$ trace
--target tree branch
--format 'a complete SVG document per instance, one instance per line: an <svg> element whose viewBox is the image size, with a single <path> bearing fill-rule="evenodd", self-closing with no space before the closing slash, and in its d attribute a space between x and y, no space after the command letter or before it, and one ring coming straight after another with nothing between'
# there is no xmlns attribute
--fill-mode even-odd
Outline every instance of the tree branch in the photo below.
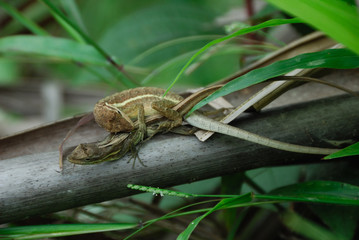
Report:
<svg viewBox="0 0 359 240"><path fill-rule="evenodd" d="M57 151L39 153L17 157L0 161L0 222L6 222L23 218L29 216L38 215L131 195L137 192L125 188L128 183L158 187L167 187L246 170L268 166L307 163L320 160L320 156L298 154L276 150L229 137L217 134L205 143L199 142L195 137L181 136L173 134L166 134L157 136L140 148L140 157L148 167L144 167L137 163L134 169L127 162L129 155L121 160L94 165L76 166L66 162L62 173L59 172ZM243 117L234 124L246 130L279 140L298 144L331 147L324 141L328 139L335 140L358 139L359 129L359 99L347 96L342 96L280 108L258 114ZM26 149L30 152L29 145L15 145L16 141L26 138L30 145L31 136L35 137L34 142L41 138L40 130L15 136L17 140L11 138L0 140L1 152L16 151L16 146L19 150ZM57 134L41 137L49 140L49 145L53 144L50 139Z"/></svg>

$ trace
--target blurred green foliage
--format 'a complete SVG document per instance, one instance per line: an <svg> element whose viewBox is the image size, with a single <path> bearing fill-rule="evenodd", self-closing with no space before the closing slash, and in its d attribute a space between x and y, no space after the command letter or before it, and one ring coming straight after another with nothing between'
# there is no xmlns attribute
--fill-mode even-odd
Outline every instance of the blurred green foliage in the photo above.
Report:
<svg viewBox="0 0 359 240"><path fill-rule="evenodd" d="M161 0L139 0L135 1L117 0L76 0L54 0L53 3L88 36L121 64L124 64L126 72L143 85L167 87L191 56L207 43L226 34L226 25L234 22L218 22L219 17L242 5L242 1L226 0L200 0L196 1L180 0L169 1ZM110 72L102 66L97 66L90 62L85 66L71 60L59 62L53 59L39 58L34 56L3 54L0 59L0 84L9 84L34 78L46 79L60 79L70 85L95 86L103 85L108 88L124 88L120 81ZM341 177L333 177L335 172L341 174L336 163L330 163L323 168L323 164L315 165L287 166L253 170L222 179L222 189L226 189L227 193L250 192L267 192L279 187L297 183L302 180L323 179L337 180ZM256 57L273 50L273 46L267 47L249 46L239 39L223 44L218 44L204 53L187 70L175 87L207 85L239 70L243 64L242 59L249 55ZM4 9L0 9L1 38L16 35L35 35L36 27L30 31L26 24L34 23L53 36L72 39L72 35L55 20L46 6L42 1L17 0L11 1L0 0L0 3L6 3L13 7L14 13L22 15L12 19ZM312 214L326 224L329 229L349 239L354 235L357 221L357 208L345 209L332 205L313 210ZM258 228L258 223L251 220L264 216L262 208L270 208L272 212L277 205L262 205L253 211L255 217L247 215L247 210L240 212L236 209L229 214L223 214L229 228L233 220L237 221L232 230L234 236L237 231L244 235L249 231L254 235ZM110 206L87 207L89 217L95 218L91 212L112 211L109 220L134 221L142 217L143 212L130 215L130 219L122 220L125 215L121 209L114 211ZM220 184L217 178L188 185L177 186L177 189L194 193L210 192ZM159 205L164 210L182 204L184 201L166 197ZM341 180L357 185L356 168L347 163L342 163L344 168L352 171L349 179ZM271 5L255 16L263 19L270 18L278 10ZM306 15L308 11L301 11L288 1L282 1L293 13ZM307 226L305 221L295 215L288 214L286 218L301 222L300 226ZM142 194L134 198L144 202L152 200L152 196ZM327 24L324 29L333 32L338 30ZM309 14L315 20L322 24L321 20L316 14ZM305 234L308 228L300 230L292 228L297 232ZM351 6L356 2L352 0L346 0ZM24 16L23 24L17 20ZM333 171L328 171L328 166L333 166ZM267 219L261 226L269 225ZM329 15L330 19L335 20L335 16ZM264 43L268 35L263 35ZM319 176L320 170L326 173ZM31 49L34 45L24 46ZM350 217L342 221L349 213ZM317 233L317 228L310 232ZM240 21L236 26L242 26ZM130 209L126 204L125 209ZM310 1L306 1L310 7ZM290 205L294 208L298 205Z"/></svg>
<svg viewBox="0 0 359 240"><path fill-rule="evenodd" d="M66 17L77 25L85 33L119 63L124 64L129 75L142 85L155 85L165 87L172 81L176 74L192 54L208 42L225 34L224 24L216 22L217 18L233 8L241 6L241 2L227 0L220 3L214 1L187 1L183 0L171 1L158 0L148 1L116 1L106 0L101 2L92 0L86 1L52 1L52 3L65 13ZM238 70L240 66L240 56L250 50L234 43L222 46L219 51L208 54L205 61L197 66L179 82L179 85L194 86L205 85L218 80ZM26 69L31 68L30 73L42 78L59 78L70 84L92 85L97 83L113 81L114 76L100 67L90 67L92 71L74 64L44 61L39 64L27 58L20 58L16 57L16 62L25 73L29 73ZM1 36L28 34L27 30L24 26L34 23L47 31L53 36L71 38L68 33L52 18L49 10L43 2L19 0L8 4L18 11L18 17L11 19L3 13L0 21L4 26ZM14 78L21 78L34 77L19 74ZM29 20L19 23L21 15ZM262 52L257 50L249 53L259 54ZM119 81L116 88L121 88ZM101 77L94 73L98 73Z"/></svg>

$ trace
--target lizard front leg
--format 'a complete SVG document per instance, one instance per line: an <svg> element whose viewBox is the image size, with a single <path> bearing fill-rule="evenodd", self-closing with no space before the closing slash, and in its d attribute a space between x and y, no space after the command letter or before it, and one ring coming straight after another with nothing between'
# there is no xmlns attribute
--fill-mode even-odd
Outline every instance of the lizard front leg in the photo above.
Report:
<svg viewBox="0 0 359 240"><path fill-rule="evenodd" d="M145 112L143 104L137 104L133 106L133 108L136 112L137 110L137 118L138 128L135 130L133 130L137 132L134 135L138 138L138 142L143 140L146 133L145 113ZM125 118L135 129L135 125L131 119L124 113L123 113L119 110L118 110L122 117Z"/></svg>
<svg viewBox="0 0 359 240"><path fill-rule="evenodd" d="M138 104L140 105L136 105L136 106L138 113L138 117L137 115L138 120L138 124L137 135L139 139L137 140L142 141L143 141L144 137L146 133L145 113L143 104Z"/></svg>

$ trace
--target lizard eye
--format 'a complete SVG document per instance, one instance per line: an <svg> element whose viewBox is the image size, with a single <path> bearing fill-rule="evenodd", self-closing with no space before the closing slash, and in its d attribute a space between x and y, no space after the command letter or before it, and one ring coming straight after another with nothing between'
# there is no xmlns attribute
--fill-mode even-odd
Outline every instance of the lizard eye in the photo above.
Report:
<svg viewBox="0 0 359 240"><path fill-rule="evenodd" d="M86 158L86 159L84 160L88 162L92 160L90 158Z"/></svg>

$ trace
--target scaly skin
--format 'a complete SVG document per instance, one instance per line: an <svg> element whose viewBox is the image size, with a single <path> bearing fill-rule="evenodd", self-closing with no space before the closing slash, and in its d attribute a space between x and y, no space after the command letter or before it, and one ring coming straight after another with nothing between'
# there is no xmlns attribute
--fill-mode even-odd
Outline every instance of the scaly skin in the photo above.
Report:
<svg viewBox="0 0 359 240"><path fill-rule="evenodd" d="M134 130L130 133L111 134L101 141L96 143L83 143L77 146L66 159L72 163L82 165L86 165L95 164L107 161L111 161L119 159L123 157L128 151L132 151L132 158L136 159L138 156L136 146L139 142L143 141L139 131ZM152 131L151 126L147 131ZM139 160L142 165L143 165L140 159Z"/></svg>
<svg viewBox="0 0 359 240"><path fill-rule="evenodd" d="M129 140L129 133L123 133L119 134L111 134L104 139L100 142L96 143L83 143L77 146L71 153L67 158L70 163L85 165L90 164L95 164L101 162L105 159L109 160L114 159L119 155L121 155L121 151L128 152L124 148L125 145L124 142Z"/></svg>
<svg viewBox="0 0 359 240"><path fill-rule="evenodd" d="M181 125L183 116L196 104L222 86L213 86L193 94L179 103L171 109L167 103L163 105L161 101L152 101L151 104L152 113L145 120L144 117L147 114L138 114L138 121L132 124L132 132L122 141L116 141L116 136L110 141L104 140L102 146L106 144L106 149L97 144L83 144L76 148L72 154L77 156L82 154L86 158L78 159L69 158L69 161L78 164L93 164L101 162L114 160L120 158L131 149L133 151L135 145L144 140L144 133L147 132L147 137L146 141L159 132L165 132ZM195 113L187 119L192 125L202 129L213 131L232 136L246 140L263 145L283 150L303 153L327 155L340 149L330 149L309 147L285 143L270 139L244 131L240 129L220 123L211 119L203 117L198 118ZM83 154L83 147L86 146L86 154ZM154 114L152 110L156 110L158 112ZM81 154L74 153L81 150ZM144 124L145 130L140 126ZM120 105L112 105L117 108ZM138 155L136 149L134 154ZM139 99L140 95L135 97Z"/></svg>
<svg viewBox="0 0 359 240"><path fill-rule="evenodd" d="M340 149L323 148L304 146L292 144L271 139L246 131L242 129L225 124L221 122L216 121L201 114L194 112L189 116L186 120L190 125L206 130L224 134L230 136L231 136L262 145L265 146L281 150L293 152L309 154L328 155L340 150Z"/></svg>
<svg viewBox="0 0 359 240"><path fill-rule="evenodd" d="M143 140L144 135L143 132L147 132L148 137L146 141L159 132L168 131L182 124L182 117L197 103L222 86L214 86L202 90L193 94L181 102L177 100L184 99L180 96L172 93L164 102L161 98L164 92L164 89L152 88L146 88L132 89L106 97L98 102L95 107L98 120L99 125L106 125L106 121L98 116L102 114L115 114L119 115L113 119L121 119L118 121L125 121L125 125L129 123L119 113L108 107L105 103L112 104L113 107L124 107L121 105L114 105L115 101L122 99L127 102L126 109L121 112L126 112L126 117L137 117L133 111L134 107L144 100L151 101L151 108L147 101L144 108L145 114L138 114L138 121L131 123L131 127L132 131L130 135L118 134L111 134L99 143L84 143L77 146L67 158L72 163L84 165L92 164L119 159L130 150L134 151L133 154L138 154L133 147ZM142 100L137 96L135 101L129 100L130 96L135 96L140 93L143 93L144 97ZM141 123L146 115L151 115L145 119L145 125L150 126L145 129L141 128ZM167 99L172 99L172 102L177 101L177 105L173 107L173 104ZM120 127L121 130L128 129L127 127ZM127 110L131 102L131 110ZM106 108L101 111L101 106ZM125 140L121 139L126 136ZM112 123L107 125L111 126Z"/></svg>
<svg viewBox="0 0 359 240"><path fill-rule="evenodd" d="M140 119L140 109L143 109L144 118L158 113L153 107L153 103L164 102L167 108L163 108L164 113L178 103L184 99L180 96L173 93L168 93L164 98L162 97L165 91L164 89L151 87L141 87L123 91L104 98L98 101L95 106L93 111L96 122L106 130L112 133L133 131L136 127L134 120Z"/></svg>

